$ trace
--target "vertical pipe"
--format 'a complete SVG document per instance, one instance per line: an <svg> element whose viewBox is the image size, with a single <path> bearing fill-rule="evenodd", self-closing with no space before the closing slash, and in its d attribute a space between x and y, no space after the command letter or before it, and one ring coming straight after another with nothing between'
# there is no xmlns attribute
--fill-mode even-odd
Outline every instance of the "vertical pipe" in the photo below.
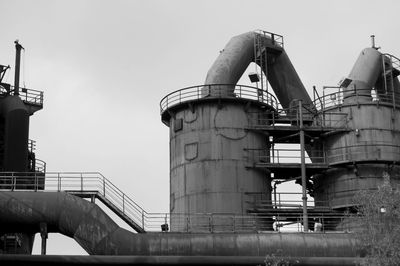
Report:
<svg viewBox="0 0 400 266"><path fill-rule="evenodd" d="M23 48L18 42L18 40L17 40L13 43L15 43L16 53L15 68L14 87L14 95L19 95L19 88L20 70L20 65L21 51Z"/></svg>
<svg viewBox="0 0 400 266"><path fill-rule="evenodd" d="M300 137L301 159L301 176L302 190L303 212L303 221L304 231L308 233L308 224L307 203L307 199L306 182L306 178L305 157L305 141L303 123L303 117L302 102L300 99L299 103L300 133Z"/></svg>
<svg viewBox="0 0 400 266"><path fill-rule="evenodd" d="M40 223L40 233L42 242L41 243L41 255L46 255L46 247L48 235L47 224L45 223Z"/></svg>
<svg viewBox="0 0 400 266"><path fill-rule="evenodd" d="M371 36L371 46L372 48L376 48L375 43L375 35L371 35L370 38Z"/></svg>

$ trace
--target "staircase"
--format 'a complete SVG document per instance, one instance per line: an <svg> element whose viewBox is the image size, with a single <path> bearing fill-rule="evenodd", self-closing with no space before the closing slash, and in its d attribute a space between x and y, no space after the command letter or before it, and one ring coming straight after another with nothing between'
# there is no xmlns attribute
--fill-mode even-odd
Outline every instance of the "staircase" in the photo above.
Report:
<svg viewBox="0 0 400 266"><path fill-rule="evenodd" d="M0 250L2 250L2 253L9 254L16 254L19 247L21 247L21 241L18 236L17 234L5 234L1 236L0 237Z"/></svg>
<svg viewBox="0 0 400 266"><path fill-rule="evenodd" d="M292 179L301 175L301 165L300 161L301 153L301 147L288 149L275 148L275 144L299 144L300 140L300 130L303 130L305 135L305 145L304 149L307 151L309 163L306 162L306 172L308 177L324 171L329 168L329 162L320 141L325 135L332 134L339 134L349 131L347 124L347 114L341 113L326 112L319 114L311 107L304 108L302 117L304 126L300 129L300 116L297 108L248 113L250 120L247 130L256 131L268 137L269 149L254 149L250 148L245 150L248 158L250 168L259 168L274 174L272 178L282 180Z"/></svg>
<svg viewBox="0 0 400 266"><path fill-rule="evenodd" d="M0 190L14 191L22 189L18 185L17 180L24 180L24 188L30 188L23 190L36 191L37 193L49 191L65 192L83 198L89 198L94 202L96 198L99 200L125 222L134 230L139 233L146 233L146 220L149 214L136 203L101 174L96 172L86 173L78 173L74 172L68 173L38 173L10 173L2 172L0 175Z"/></svg>

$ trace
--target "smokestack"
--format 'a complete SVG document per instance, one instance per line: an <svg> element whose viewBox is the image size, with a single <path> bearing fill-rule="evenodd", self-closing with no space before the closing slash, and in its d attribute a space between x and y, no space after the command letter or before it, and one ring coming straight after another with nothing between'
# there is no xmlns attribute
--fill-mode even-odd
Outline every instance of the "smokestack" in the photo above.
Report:
<svg viewBox="0 0 400 266"><path fill-rule="evenodd" d="M20 70L20 66L21 50L24 49L18 42L18 40L17 40L13 43L15 43L16 51L15 69L14 86L14 95L19 95L19 86Z"/></svg>

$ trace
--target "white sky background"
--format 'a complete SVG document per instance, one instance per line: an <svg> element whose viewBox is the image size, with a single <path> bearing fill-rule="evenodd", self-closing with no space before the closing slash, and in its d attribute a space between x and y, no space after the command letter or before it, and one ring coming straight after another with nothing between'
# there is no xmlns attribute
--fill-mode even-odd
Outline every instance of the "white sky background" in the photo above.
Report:
<svg viewBox="0 0 400 266"><path fill-rule="evenodd" d="M261 0L191 1L185 0L153 1L149 0L133 1L93 1L52 0L42 1L0 0L0 64L14 66L15 51L13 41L17 38L26 49L23 80L28 88L45 91L45 108L31 117L30 138L37 141L37 157L46 161L48 171L97 171L102 173L134 200L150 212L169 212L169 144L168 128L160 122L159 101L170 92L189 86L202 84L209 68L231 37L255 29L262 29L284 35L285 48L300 77L312 96L312 86L335 85L343 77L347 75L361 50L370 45L370 35L375 33L377 45L382 47L382 51L400 56L400 24L398 20L400 1L321 1L271 1ZM55 237L55 242L50 235L48 253L71 254L82 252L75 245ZM13 83L13 68L6 81Z"/></svg>

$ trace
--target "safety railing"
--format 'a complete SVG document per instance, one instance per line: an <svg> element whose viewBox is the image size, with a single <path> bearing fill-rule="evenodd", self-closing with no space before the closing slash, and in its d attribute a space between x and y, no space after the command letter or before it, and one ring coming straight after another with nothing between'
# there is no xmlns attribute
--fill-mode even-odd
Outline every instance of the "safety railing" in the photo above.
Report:
<svg viewBox="0 0 400 266"><path fill-rule="evenodd" d="M143 227L144 225L144 217L146 213L142 208L100 173L75 173L71 172L65 173L48 173L44 174L36 173L4 173L0 173L0 190L22 190L45 191L89 192L94 192L98 193L103 197L108 200L125 215L126 215L137 224Z"/></svg>
<svg viewBox="0 0 400 266"><path fill-rule="evenodd" d="M43 106L43 91L41 91L30 89L24 88L20 88L19 91L19 96L24 103L34 105L41 107ZM10 86L7 88L0 86L0 97L4 97L6 95L14 95L14 86Z"/></svg>
<svg viewBox="0 0 400 266"><path fill-rule="evenodd" d="M334 148L323 150L306 150L306 163L321 164L331 165L348 163L358 161L373 161L377 162L382 161L387 162L400 161L400 146L386 143L370 143L366 144L360 144ZM253 163L268 164L300 163L301 155L301 149L276 149L272 148L270 149L245 149L248 161Z"/></svg>
<svg viewBox="0 0 400 266"><path fill-rule="evenodd" d="M335 107L339 107L344 104L346 99L348 99L349 103L356 102L362 103L366 103L370 102L373 103L378 104L382 103L391 105L396 106L396 103L400 103L400 94L395 92L380 92L376 90L369 90L352 88L330 87L326 86L323 90L323 96L319 97L314 101L314 105L318 111L323 111Z"/></svg>
<svg viewBox="0 0 400 266"><path fill-rule="evenodd" d="M261 207L268 209L285 209L289 208L293 209L302 209L303 204L302 197L302 193L292 192L277 192L274 188L272 192L273 193L269 194L258 192L247 192L245 193L247 200L245 201L253 206ZM315 201L311 196L307 201L307 206L312 207L316 206L317 208L327 210L332 209L329 207L330 201ZM275 183L281 183L283 182L275 181Z"/></svg>
<svg viewBox="0 0 400 266"><path fill-rule="evenodd" d="M271 39L273 44L275 44L283 48L284 48L284 41L283 36L278 34L262 30L258 29L259 30L255 30L255 33L259 34Z"/></svg>
<svg viewBox="0 0 400 266"><path fill-rule="evenodd" d="M333 148L326 151L326 161L330 164L337 164L349 162L360 161L377 161L375 162L384 161L389 161L391 162L400 161L400 146L395 145L388 143L367 143L365 144L351 145L349 146Z"/></svg>
<svg viewBox="0 0 400 266"><path fill-rule="evenodd" d="M176 105L192 101L210 99L245 99L259 102L270 106L275 109L278 109L278 102L275 97L271 94L267 92L263 91L258 88L249 86L242 85L222 84L212 84L208 85L201 85L184 88L173 92L169 94L162 99L160 103L160 110L162 114L168 109Z"/></svg>
<svg viewBox="0 0 400 266"><path fill-rule="evenodd" d="M35 171L39 173L46 173L46 162L43 162L45 161L39 159L35 159Z"/></svg>
<svg viewBox="0 0 400 266"><path fill-rule="evenodd" d="M32 153L34 153L36 149L36 141L34 140L29 139L28 142L28 150Z"/></svg>
<svg viewBox="0 0 400 266"><path fill-rule="evenodd" d="M0 175L0 191L28 191L47 192L64 191L77 194L82 193L97 193L102 197L108 201L124 215L125 215L146 231L161 231L162 226L169 225L173 231L202 232L231 232L250 231L255 232L272 230L274 222L280 228L284 226L290 230L295 225L301 230L301 226L295 223L301 223L302 215L297 213L282 213L282 211L266 215L258 214L240 215L234 214L202 213L188 214L172 213L148 213L135 202L103 176L99 173L48 173L44 174L38 173L25 173L3 172ZM315 218L324 218L327 213L319 213ZM281 201L282 209L285 203L283 199ZM297 203L290 201L292 205Z"/></svg>
<svg viewBox="0 0 400 266"><path fill-rule="evenodd" d="M400 59L393 55L386 53L385 52L384 56L390 59L391 65L392 63L392 68L396 69L399 73L400 71Z"/></svg>
<svg viewBox="0 0 400 266"><path fill-rule="evenodd" d="M300 127L300 116L298 110L279 109L281 110L273 110L265 112L249 112L249 122L250 127L255 128L269 127L280 126L295 126ZM305 111L303 114L303 121L304 129L317 127L322 128L348 128L347 120L348 114L346 113L328 111L330 112L323 112L313 113Z"/></svg>
<svg viewBox="0 0 400 266"><path fill-rule="evenodd" d="M301 155L301 149L278 149L272 148L270 149L244 149L248 153L247 157L250 162L263 163L273 164L296 163L300 163ZM325 164L326 162L326 157L322 151L318 150L311 150L306 156L306 160L311 160L311 162Z"/></svg>
<svg viewBox="0 0 400 266"><path fill-rule="evenodd" d="M258 213L245 215L209 213L181 214L167 214L163 213L157 214L152 214L147 224L147 231L160 231L160 224L167 224L171 226L171 231L196 233L197 232L209 232L213 233L224 232L259 232L282 231L303 232L303 221L302 210L298 208L298 212L292 212L293 208L288 209L272 210L266 214ZM354 219L348 215L340 213L318 212L314 212L308 216L311 230L314 231L314 223L318 222L322 224L320 231L337 231L352 230L354 223L349 223Z"/></svg>

